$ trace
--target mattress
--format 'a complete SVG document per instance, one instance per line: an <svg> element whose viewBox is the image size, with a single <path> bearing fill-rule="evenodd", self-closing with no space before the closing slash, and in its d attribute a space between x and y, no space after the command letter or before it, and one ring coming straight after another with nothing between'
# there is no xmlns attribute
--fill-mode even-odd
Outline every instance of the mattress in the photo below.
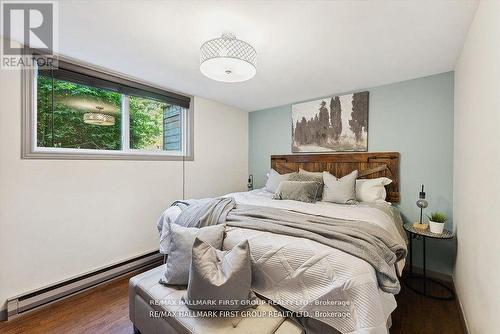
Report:
<svg viewBox="0 0 500 334"><path fill-rule="evenodd" d="M282 307L322 322L343 333L388 333L387 324L396 305L394 296L379 289L374 269L366 262L356 257L331 247L306 239L241 228L227 228L223 247L228 250L245 238L250 242L253 270L252 290L264 297L277 302ZM391 237L404 242L406 236L402 228L401 216L397 210L388 203L349 205L342 205L320 202L312 204L288 200L272 200L272 194L261 189L248 192L227 194L241 204L267 206L310 214L360 221L367 224L375 224L385 229ZM180 212L179 207L171 207L165 211L158 224L161 237L161 251L165 253L169 246L168 225L173 222ZM405 264L401 261L398 265L400 269Z"/></svg>

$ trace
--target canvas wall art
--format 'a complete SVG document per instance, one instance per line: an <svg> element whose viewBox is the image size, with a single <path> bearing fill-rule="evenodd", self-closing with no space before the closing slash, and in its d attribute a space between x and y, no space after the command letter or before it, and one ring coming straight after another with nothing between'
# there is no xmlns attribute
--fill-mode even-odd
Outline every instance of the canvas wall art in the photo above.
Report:
<svg viewBox="0 0 500 334"><path fill-rule="evenodd" d="M368 111L369 91L357 93L335 96L308 102L300 103L292 105L292 153L305 152L348 151L367 151L368 147Z"/></svg>

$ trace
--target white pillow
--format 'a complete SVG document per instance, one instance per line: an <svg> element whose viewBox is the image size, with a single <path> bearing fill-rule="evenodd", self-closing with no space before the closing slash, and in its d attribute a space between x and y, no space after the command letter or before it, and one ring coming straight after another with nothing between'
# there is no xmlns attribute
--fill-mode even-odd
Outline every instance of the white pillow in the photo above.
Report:
<svg viewBox="0 0 500 334"><path fill-rule="evenodd" d="M361 202L384 202L386 198L386 192L385 185L389 185L393 181L389 179L384 177L373 179L360 179L356 180L356 199Z"/></svg>
<svg viewBox="0 0 500 334"><path fill-rule="evenodd" d="M283 181L288 181L289 177L295 173L281 174L280 174L273 169L272 168L268 174L268 178L265 187L266 190L270 192L274 193L277 191L279 184Z"/></svg>
<svg viewBox="0 0 500 334"><path fill-rule="evenodd" d="M327 202L331 202L341 204L349 204L356 199L355 187L356 181L358 175L358 171L356 170L345 176L339 179L335 176L326 171L323 172L323 178L324 184L322 201Z"/></svg>

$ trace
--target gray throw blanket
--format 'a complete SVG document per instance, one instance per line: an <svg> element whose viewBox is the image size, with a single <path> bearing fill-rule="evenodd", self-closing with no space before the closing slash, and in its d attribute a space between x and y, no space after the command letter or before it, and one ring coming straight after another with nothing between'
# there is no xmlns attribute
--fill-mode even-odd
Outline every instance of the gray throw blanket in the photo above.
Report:
<svg viewBox="0 0 500 334"><path fill-rule="evenodd" d="M174 223L186 227L201 227L225 223L228 212L236 206L235 199L228 197L230 198L217 198L195 199L174 202L171 206L178 206L182 211Z"/></svg>
<svg viewBox="0 0 500 334"><path fill-rule="evenodd" d="M215 199L193 200L176 204L183 210L175 223L185 226L196 226L201 227L225 222L227 226L238 227L309 239L340 250L357 257L369 263L375 269L379 286L383 291L395 294L400 291L400 285L394 269L394 263L406 256L406 246L395 241L388 237L386 231L377 225L360 222L313 215L267 207L244 205L236 205L233 198L217 198Z"/></svg>

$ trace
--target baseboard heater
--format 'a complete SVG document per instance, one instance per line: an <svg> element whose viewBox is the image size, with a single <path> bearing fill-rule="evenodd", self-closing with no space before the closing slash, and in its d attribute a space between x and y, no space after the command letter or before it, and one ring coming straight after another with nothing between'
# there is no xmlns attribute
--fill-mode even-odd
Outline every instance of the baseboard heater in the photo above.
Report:
<svg viewBox="0 0 500 334"><path fill-rule="evenodd" d="M10 320L18 316L34 310L51 303L71 296L84 291L115 278L134 272L144 271L162 264L163 256L156 251L131 259L91 272L33 291L11 298L7 300L7 320Z"/></svg>

